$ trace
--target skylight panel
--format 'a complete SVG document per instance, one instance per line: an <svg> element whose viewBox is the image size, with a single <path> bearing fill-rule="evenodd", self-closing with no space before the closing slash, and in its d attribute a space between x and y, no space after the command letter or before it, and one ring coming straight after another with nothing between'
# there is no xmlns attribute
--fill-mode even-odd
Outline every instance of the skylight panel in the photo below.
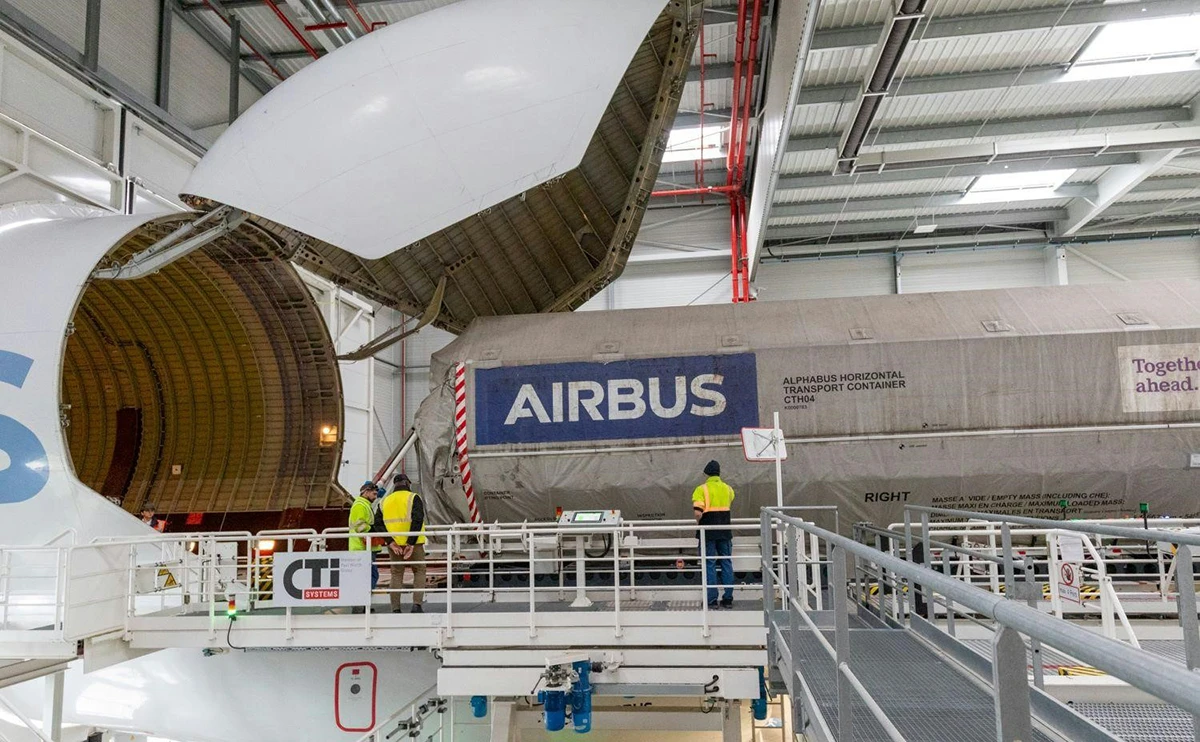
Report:
<svg viewBox="0 0 1200 742"><path fill-rule="evenodd" d="M662 162L679 162L722 158L726 156L726 150L722 147L727 126L705 126L702 133L700 126L675 128L670 133Z"/></svg>
<svg viewBox="0 0 1200 742"><path fill-rule="evenodd" d="M1110 23L1099 31L1075 61L1077 65L1085 65L1192 55L1200 50L1200 14L1188 16Z"/></svg>
<svg viewBox="0 0 1200 742"><path fill-rule="evenodd" d="M1028 172L989 174L978 177L961 200L961 203L995 203L1013 201L1035 200L1056 198L1056 190L1075 172L1074 168Z"/></svg>

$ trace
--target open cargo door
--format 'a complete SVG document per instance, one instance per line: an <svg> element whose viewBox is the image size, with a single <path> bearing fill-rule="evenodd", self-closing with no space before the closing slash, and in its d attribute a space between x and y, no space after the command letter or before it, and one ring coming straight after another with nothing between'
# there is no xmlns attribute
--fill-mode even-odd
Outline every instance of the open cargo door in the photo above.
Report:
<svg viewBox="0 0 1200 742"><path fill-rule="evenodd" d="M463 0L367 35L302 70L256 103L223 134L186 183L185 194L203 208L206 201L235 206L284 239L292 261L412 316L431 314L434 325L459 333L476 317L572 310L622 272L656 176L686 77L700 19L700 0L610 0L601 7L589 0Z"/></svg>

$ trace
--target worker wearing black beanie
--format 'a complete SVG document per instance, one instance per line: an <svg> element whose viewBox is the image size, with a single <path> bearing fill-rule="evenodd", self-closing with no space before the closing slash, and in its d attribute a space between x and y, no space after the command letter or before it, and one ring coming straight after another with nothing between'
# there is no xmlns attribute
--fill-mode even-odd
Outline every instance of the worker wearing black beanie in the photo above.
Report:
<svg viewBox="0 0 1200 742"><path fill-rule="evenodd" d="M694 513L701 528L702 544L702 555L707 575L707 601L710 608L722 607L728 608L733 606L732 532L729 527L731 522L731 508L735 495L733 489L720 478L720 463L712 459L703 469L707 481L694 489L692 497ZM724 586L724 594L718 604L718 584ZM721 579L718 583L718 567Z"/></svg>

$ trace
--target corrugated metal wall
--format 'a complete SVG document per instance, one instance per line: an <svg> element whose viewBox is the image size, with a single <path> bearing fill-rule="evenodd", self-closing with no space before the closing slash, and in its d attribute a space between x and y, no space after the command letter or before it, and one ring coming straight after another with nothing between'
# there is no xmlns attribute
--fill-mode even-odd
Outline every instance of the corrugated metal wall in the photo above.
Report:
<svg viewBox="0 0 1200 742"><path fill-rule="evenodd" d="M991 249L974 252L916 253L905 254L901 262L901 293L919 293L940 291L1011 288L1045 285L1045 254L1043 249L1031 249Z"/></svg>

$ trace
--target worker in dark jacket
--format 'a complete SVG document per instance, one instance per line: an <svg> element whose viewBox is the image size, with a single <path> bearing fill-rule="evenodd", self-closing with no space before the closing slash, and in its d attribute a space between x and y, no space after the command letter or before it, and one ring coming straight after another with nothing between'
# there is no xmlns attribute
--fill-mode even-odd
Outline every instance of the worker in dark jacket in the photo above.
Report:
<svg viewBox="0 0 1200 742"><path fill-rule="evenodd" d="M692 496L693 508L698 524L703 527L704 552L702 556L707 576L707 601L710 608L731 608L733 602L732 533L729 527L731 522L731 508L735 495L733 489L720 478L720 463L712 459L703 470L707 480L695 489ZM720 572L720 584L724 586L724 595L718 605L718 568Z"/></svg>
<svg viewBox="0 0 1200 742"><path fill-rule="evenodd" d="M403 472L393 478L393 491L383 501L380 507L388 532L393 534L393 541L389 546L392 555L390 597L393 613L402 613L401 594L405 572L411 569L413 573L413 613L423 613L423 593L426 579L425 548L426 538L424 534L425 511L421 497L411 490L411 482Z"/></svg>

